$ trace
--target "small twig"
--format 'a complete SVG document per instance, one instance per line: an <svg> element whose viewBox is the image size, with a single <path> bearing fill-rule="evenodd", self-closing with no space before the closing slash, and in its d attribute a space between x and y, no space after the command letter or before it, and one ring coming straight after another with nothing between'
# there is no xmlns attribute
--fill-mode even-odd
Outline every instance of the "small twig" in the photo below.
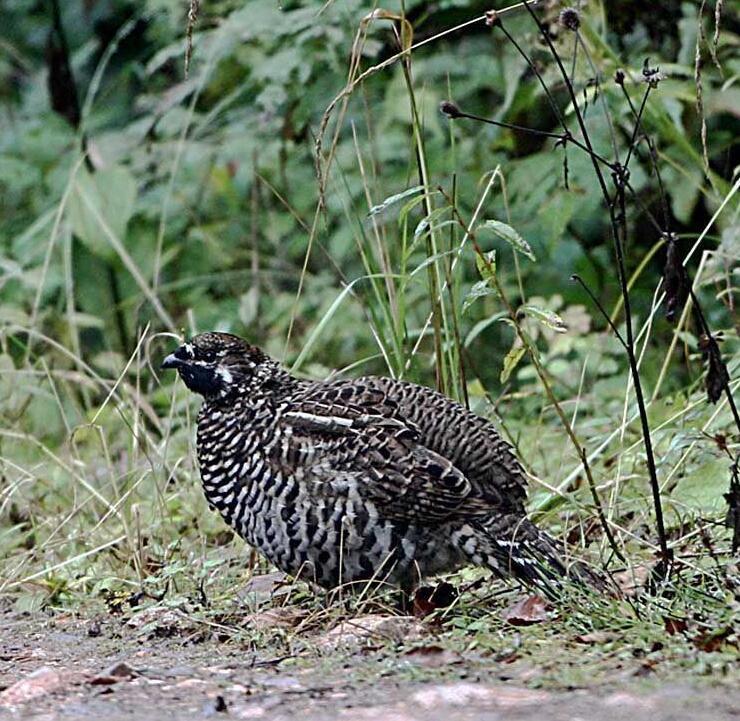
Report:
<svg viewBox="0 0 740 721"><path fill-rule="evenodd" d="M522 132L535 136L547 137L555 139L557 144L564 144L571 143L605 165L611 170L615 169L614 164L576 139L567 129L561 133L546 131L483 117L461 110L455 103L445 101L440 104L440 111L452 119L463 118L495 126Z"/></svg>
<svg viewBox="0 0 740 721"><path fill-rule="evenodd" d="M535 64L499 19L494 25L500 29L526 62L538 80L545 94L551 108L563 130L567 133L568 129L563 115L560 109L544 79ZM523 4L530 14L533 12L529 6L530 2L525 0Z"/></svg>
<svg viewBox="0 0 740 721"><path fill-rule="evenodd" d="M614 154L615 161L619 163L619 152L614 124L606 102L606 98L602 90L602 86L599 72L594 62L586 44L578 30L576 30L575 34L577 42L576 48L579 44L594 74L594 80L600 103L609 129L610 139Z"/></svg>
<svg viewBox="0 0 740 721"><path fill-rule="evenodd" d="M717 382L719 381L728 401L736 427L740 434L740 416L730 386L730 377L718 346L717 341L712 333L692 285L689 283L688 291L699 325L708 345L707 354L716 365ZM708 369L707 385L709 389L712 383L712 379Z"/></svg>
<svg viewBox="0 0 740 721"><path fill-rule="evenodd" d="M627 349L627 345L624 339L599 300L578 274L573 274L570 279L580 284L605 319L619 341L624 348Z"/></svg>
<svg viewBox="0 0 740 721"><path fill-rule="evenodd" d="M671 229L670 224L670 217L665 189L657 160L657 149L652 139L648 133L642 133L645 139L649 149L651 166L655 173L658 181L662 213L663 213L664 231L670 233ZM621 73L617 78L616 82L620 87L633 115L637 127L641 127L641 119L624 84L624 78Z"/></svg>
<svg viewBox="0 0 740 721"><path fill-rule="evenodd" d="M190 0L187 19L186 38L186 46L184 62L184 73L186 80L188 77L192 57L193 43L193 31L197 18L200 4L200 0Z"/></svg>
<svg viewBox="0 0 740 721"><path fill-rule="evenodd" d="M626 170L629 165L633 151L637 141L637 137L641 127L641 121L652 86L648 84L642 98L641 103L636 115L634 129L630 140L626 159L623 166Z"/></svg>

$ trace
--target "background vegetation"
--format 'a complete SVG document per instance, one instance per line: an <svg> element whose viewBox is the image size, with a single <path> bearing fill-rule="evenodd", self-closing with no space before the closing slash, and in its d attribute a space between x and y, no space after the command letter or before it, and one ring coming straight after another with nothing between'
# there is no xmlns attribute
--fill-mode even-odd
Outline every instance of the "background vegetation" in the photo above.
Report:
<svg viewBox="0 0 740 721"><path fill-rule="evenodd" d="M242 544L209 513L198 486L192 446L195 399L156 368L180 336L214 328L242 334L304 375L383 373L435 385L495 421L517 446L532 476L531 510L579 554L639 580L655 561L658 545L643 443L624 350L573 274L580 276L623 334L624 314L606 210L587 155L546 136L440 115L439 102L453 100L468 113L549 133L559 125L533 69L541 74L577 139L574 107L550 54L525 10L501 16L533 65L482 18L489 5L451 0L383 4L346 0L316 4L229 0L205 2L193 13L192 54L186 74L188 7L177 0L76 0L64 3L4 0L0 61L1 124L0 147L0 593L17 609L76 604L91 597L114 604L150 593L174 603L179 591L227 598L251 572ZM687 309L670 325L660 304L667 217L710 327L724 336L721 348L733 379L740 359L735 302L740 237L737 222L738 36L713 2L664 2L659 17L642 2L590 2L580 10L580 51L572 68L574 34L557 21L562 5L548 0L536 8L571 73L594 147L601 155L633 147L625 249L640 372L648 406L669 544L678 559L661 613L693 619L702 633L719 630L737 607L737 585L725 516L737 433L727 399L706 401L700 329ZM643 98L645 61L664 75L646 103L641 126L654 140L666 203L629 103L613 78L620 68L634 106ZM557 407L588 456L595 487L590 489ZM593 490L598 492L620 561L596 518Z"/></svg>

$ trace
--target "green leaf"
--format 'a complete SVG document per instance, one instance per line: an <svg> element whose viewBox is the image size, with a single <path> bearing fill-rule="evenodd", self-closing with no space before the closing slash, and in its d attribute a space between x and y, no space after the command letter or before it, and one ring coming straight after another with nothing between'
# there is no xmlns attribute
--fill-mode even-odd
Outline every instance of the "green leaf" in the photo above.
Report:
<svg viewBox="0 0 740 721"><path fill-rule="evenodd" d="M730 478L729 461L724 458L716 458L703 463L682 477L670 494L670 498L677 503L700 513L721 513L726 507L723 495L727 490Z"/></svg>
<svg viewBox="0 0 740 721"><path fill-rule="evenodd" d="M424 190L424 185L418 185L411 188L409 188L397 194L390 196L379 204L374 206L369 211L367 215L371 217L380 214L389 208L405 199L414 195Z"/></svg>
<svg viewBox="0 0 740 721"><path fill-rule="evenodd" d="M535 342L522 326L514 323L510 317L502 316L499 320L514 329L526 349L535 360L540 360L540 355L539 350Z"/></svg>
<svg viewBox="0 0 740 721"><path fill-rule="evenodd" d="M500 376L501 383L506 383L512 373L526 352L526 349L524 345L518 345L515 341L515 343L505 357L503 363L503 367Z"/></svg>
<svg viewBox="0 0 740 721"><path fill-rule="evenodd" d="M496 276L496 251L492 250L481 255L476 255L476 265L479 273L485 282L494 283Z"/></svg>
<svg viewBox="0 0 740 721"><path fill-rule="evenodd" d="M80 170L75 180L75 185L69 201L69 217L73 231L95 256L111 260L116 257L116 252L106 238L96 214L102 218L115 236L123 242L128 222L133 213L137 192L137 186L134 178L126 168L119 166L113 166L92 174L84 169Z"/></svg>
<svg viewBox="0 0 740 721"><path fill-rule="evenodd" d="M497 295L497 292L492 288L490 286L487 280L481 280L474 284L465 296L462 307L462 313L465 313L470 306L479 298L492 295Z"/></svg>
<svg viewBox="0 0 740 721"><path fill-rule="evenodd" d="M478 231L482 230L491 231L498 237L504 240L508 243L518 252L524 255L534 262L536 258L532 251L530 246L526 240L515 230L511 226L496 220L489 219L482 222L478 227Z"/></svg>
<svg viewBox="0 0 740 721"><path fill-rule="evenodd" d="M568 330L567 326L560 316L553 311L532 305L524 305L519 308L519 312L527 316L536 320L552 330L559 333L564 333Z"/></svg>
<svg viewBox="0 0 740 721"><path fill-rule="evenodd" d="M447 225L454 224L456 221L448 220L436 225L435 224L438 219L448 211L448 207L434 209L430 215L424 217L417 225L414 231L413 238L415 243L422 235L424 235L431 230L438 230Z"/></svg>

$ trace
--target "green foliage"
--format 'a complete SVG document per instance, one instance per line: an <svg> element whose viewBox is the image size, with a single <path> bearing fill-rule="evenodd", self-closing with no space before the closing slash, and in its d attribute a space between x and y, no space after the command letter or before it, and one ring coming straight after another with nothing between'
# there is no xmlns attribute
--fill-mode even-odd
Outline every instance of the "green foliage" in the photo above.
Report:
<svg viewBox="0 0 740 721"><path fill-rule="evenodd" d="M313 7L248 0L201 3L188 78L183 69L187 4L166 0L61 3L75 86L56 89L79 97L82 118L77 128L51 106L45 51L49 32L48 8L23 0L8 1L0 69L0 417L0 593L45 583L41 593L59 603L110 578L130 589L179 557L203 559L224 529L208 512L194 479L191 397L155 370L177 335L215 328L243 334L299 372L320 377L335 368L354 373L388 373L434 384L489 417L497 417L534 474L531 507L598 557L605 550L578 457L568 443L531 356L535 354L591 460L607 512L629 560L643 559L651 553L649 496L634 401L620 345L571 275L579 274L618 325L623 321L607 216L589 158L571 143L440 115L438 102L452 98L470 113L547 132L558 128L547 98L518 51L482 22L442 37L434 36L486 9L459 3L404 3L417 41L434 37L407 57L376 67L400 51L390 15L370 17L374 3L352 0ZM672 224L684 254L704 235L690 265L712 329L727 331L723 351L737 376L736 298L738 204L733 173L738 37L725 25L714 48L710 12L700 35L695 4L683 3L669 33L656 37L652 21L630 2L594 3L583 15L582 33L590 58L580 53L574 67L579 102L598 154L612 154L611 126L623 160L634 132L634 114L612 77L622 67L633 107L643 99L641 71L646 55L668 75L647 103L642 128L654 138ZM660 236L649 217L662 217L659 187L643 141L631 162L628 261L640 356L672 533L688 532L687 556L696 551L692 523L721 521L729 464L719 434L737 451L727 403L707 408L701 386L702 356L690 314L673 330L652 307L663 258ZM535 58L573 130L574 111L527 15L506 16L506 27ZM557 2L544 8L560 53L572 59L573 37L557 27ZM696 42L703 54L701 84L708 154L705 161L694 68ZM729 536L717 525L715 543L725 551ZM714 566L704 558L692 566L700 576Z"/></svg>

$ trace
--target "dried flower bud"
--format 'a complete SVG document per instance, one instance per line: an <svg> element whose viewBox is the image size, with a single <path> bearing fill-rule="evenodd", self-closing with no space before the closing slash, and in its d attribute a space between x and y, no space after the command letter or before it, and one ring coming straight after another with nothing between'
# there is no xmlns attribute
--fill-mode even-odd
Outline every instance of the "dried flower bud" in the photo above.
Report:
<svg viewBox="0 0 740 721"><path fill-rule="evenodd" d="M567 7L560 12L559 19L559 24L566 29L574 32L578 30L581 24L579 11L573 7Z"/></svg>
<svg viewBox="0 0 740 721"><path fill-rule="evenodd" d="M660 71L659 67L649 67L649 58L646 58L644 62L642 71L643 81L649 84L652 89L656 89L660 81L664 80L667 76Z"/></svg>
<svg viewBox="0 0 740 721"><path fill-rule="evenodd" d="M707 398L710 403L715 404L721 396L730 379L726 366L722 358L721 353L716 338L710 335L703 334L699 340L699 346L707 366L706 382Z"/></svg>
<svg viewBox="0 0 740 721"><path fill-rule="evenodd" d="M736 460L731 467L731 479L729 492L724 494L724 498L728 505L728 509L724 524L733 531L732 544L732 553L735 555L740 547L740 480L738 470L738 464Z"/></svg>
<svg viewBox="0 0 740 721"><path fill-rule="evenodd" d="M625 74L623 70L619 69L615 72L614 80L617 85L623 86L625 81Z"/></svg>
<svg viewBox="0 0 740 721"><path fill-rule="evenodd" d="M502 24L499 16L496 10L488 10L485 14L485 22L487 26L492 27L498 27Z"/></svg>
<svg viewBox="0 0 740 721"><path fill-rule="evenodd" d="M678 313L683 307L688 297L689 287L689 281L684 267L680 259L675 235L671 234L669 238L663 276L663 283L666 296L666 309L665 314L668 321L674 322Z"/></svg>
<svg viewBox="0 0 740 721"><path fill-rule="evenodd" d="M462 113L459 108L454 102L448 101L444 101L440 103L439 108L440 112L445 115L449 118L458 118L462 116Z"/></svg>

